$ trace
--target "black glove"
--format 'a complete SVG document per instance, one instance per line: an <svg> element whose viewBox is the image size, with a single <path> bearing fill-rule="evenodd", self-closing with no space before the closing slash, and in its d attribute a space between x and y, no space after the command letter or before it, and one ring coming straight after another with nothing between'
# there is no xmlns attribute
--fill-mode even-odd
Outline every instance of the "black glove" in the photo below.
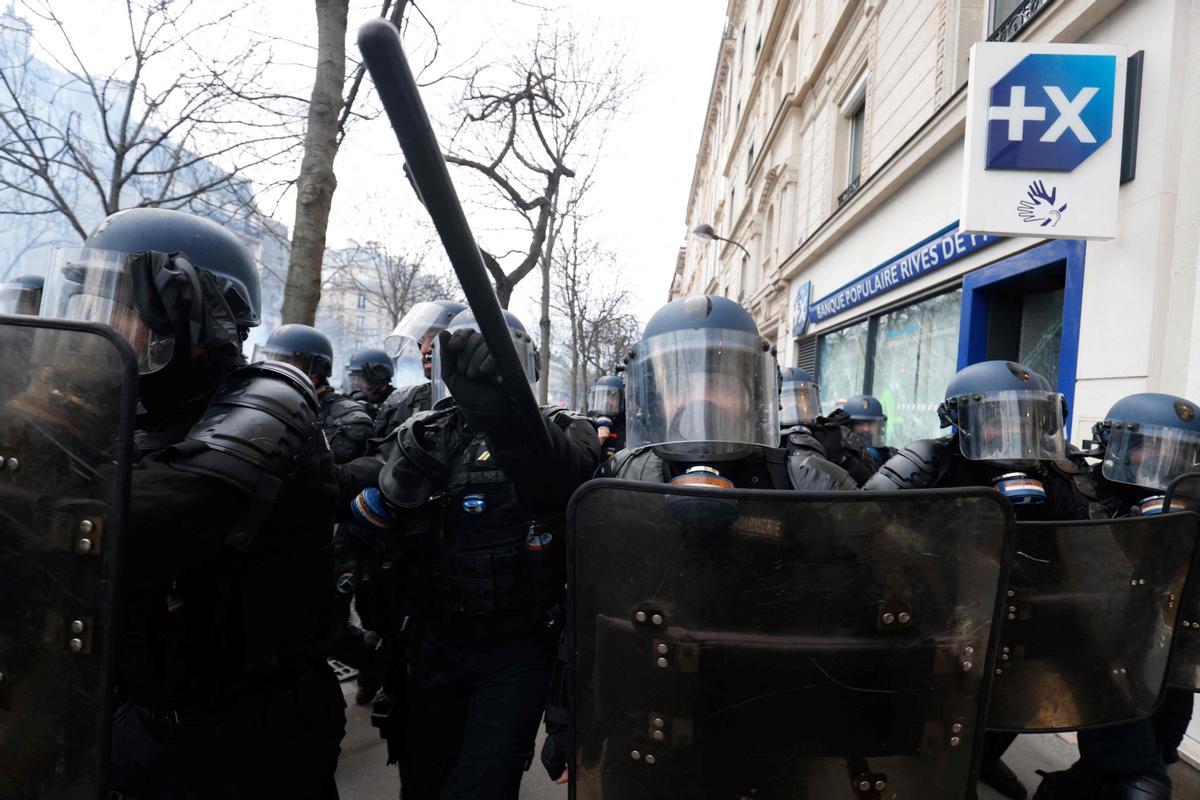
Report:
<svg viewBox="0 0 1200 800"><path fill-rule="evenodd" d="M439 335L442 378L449 391L466 415L469 424L478 431L488 432L510 422L513 411L512 402L504 389L494 360L482 333L469 329L459 329L452 334L444 330Z"/></svg>
<svg viewBox="0 0 1200 800"><path fill-rule="evenodd" d="M547 725L547 733L540 755L541 761L551 780L556 781L561 777L567 768L570 753L569 730L564 726L554 726L558 730L550 731L551 726Z"/></svg>

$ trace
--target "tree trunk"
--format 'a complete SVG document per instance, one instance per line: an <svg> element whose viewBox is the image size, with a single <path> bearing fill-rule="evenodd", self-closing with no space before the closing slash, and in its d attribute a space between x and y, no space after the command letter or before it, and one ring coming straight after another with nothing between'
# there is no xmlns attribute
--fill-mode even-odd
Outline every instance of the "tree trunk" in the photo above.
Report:
<svg viewBox="0 0 1200 800"><path fill-rule="evenodd" d="M548 400L551 367L550 365L551 347L550 293L552 256L556 238L556 213L552 210L546 239L541 256L542 260L541 268L542 278L540 309L539 398L540 405L548 405ZM556 206L557 194L551 202Z"/></svg>
<svg viewBox="0 0 1200 800"><path fill-rule="evenodd" d="M338 147L338 122L343 103L343 90L345 79L345 42L347 31L348 0L315 0L318 35L317 65L308 117L303 160L297 186L297 198L288 272L282 311L282 322L313 325L321 292L321 271L332 199L337 183L333 165Z"/></svg>

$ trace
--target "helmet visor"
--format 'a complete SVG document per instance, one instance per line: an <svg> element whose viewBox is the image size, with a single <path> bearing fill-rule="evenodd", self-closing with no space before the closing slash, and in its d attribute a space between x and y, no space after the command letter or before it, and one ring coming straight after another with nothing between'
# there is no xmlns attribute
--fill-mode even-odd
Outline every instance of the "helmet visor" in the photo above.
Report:
<svg viewBox="0 0 1200 800"><path fill-rule="evenodd" d="M1002 461L1054 460L1066 458L1066 448L1061 395L1053 392L1023 391L996 392L961 396L957 398L959 438L962 453L967 459Z"/></svg>
<svg viewBox="0 0 1200 800"><path fill-rule="evenodd" d="M289 364L297 368L307 376L315 374L328 378L332 375L332 364L328 358L323 355L294 350L267 343L256 345L253 351L251 363L259 363L265 361L275 361Z"/></svg>
<svg viewBox="0 0 1200 800"><path fill-rule="evenodd" d="M619 414L622 409L622 389L616 386L606 385L596 385L591 388L588 409L592 414L610 416Z"/></svg>
<svg viewBox="0 0 1200 800"><path fill-rule="evenodd" d="M538 368L538 354L536 346L528 334L523 331L509 328L519 361L531 386L535 386L537 382ZM432 347L432 357L431 382L432 402L434 405L451 395L442 377L442 356L440 352L440 340L434 336Z"/></svg>
<svg viewBox="0 0 1200 800"><path fill-rule="evenodd" d="M1177 428L1148 425L1127 426L1116 423L1110 431L1101 472L1107 480L1158 490L1165 490L1174 478L1184 473L1196 471L1200 458L1200 434Z"/></svg>
<svg viewBox="0 0 1200 800"><path fill-rule="evenodd" d="M675 455L711 455L726 452L719 444L779 445L777 370L774 356L767 340L746 332L720 329L696 329L670 332L650 337L637 345L627 368L627 445L632 448L648 445L667 445L666 450Z"/></svg>
<svg viewBox="0 0 1200 800"><path fill-rule="evenodd" d="M0 284L0 314L36 316L39 312L41 297L41 290L35 287L19 283Z"/></svg>
<svg viewBox="0 0 1200 800"><path fill-rule="evenodd" d="M171 360L175 343L173 333L161 334L150 330L140 318L133 292L133 283L126 267L128 253L87 248L72 248L56 250L46 281L42 306L44 316L107 324L128 341L137 359L140 374L152 373L166 366Z"/></svg>
<svg viewBox="0 0 1200 800"><path fill-rule="evenodd" d="M398 322L392 332L385 340L384 350L394 359L419 353L423 341L432 344L432 340L440 331L445 329L454 315L452 311L442 304L430 301L415 304Z"/></svg>
<svg viewBox="0 0 1200 800"><path fill-rule="evenodd" d="M852 431L860 436L867 447L883 447L886 443L887 418L882 418L860 419L852 419L850 424Z"/></svg>
<svg viewBox="0 0 1200 800"><path fill-rule="evenodd" d="M820 405L817 384L801 380L785 380L782 387L782 408L780 420L783 427L790 427L811 422L820 414Z"/></svg>

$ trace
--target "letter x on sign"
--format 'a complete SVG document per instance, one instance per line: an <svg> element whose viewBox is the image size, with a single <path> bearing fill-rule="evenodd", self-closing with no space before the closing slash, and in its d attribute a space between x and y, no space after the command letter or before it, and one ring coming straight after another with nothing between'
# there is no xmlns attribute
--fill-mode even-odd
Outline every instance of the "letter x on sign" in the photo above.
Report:
<svg viewBox="0 0 1200 800"><path fill-rule="evenodd" d="M1103 55L1033 54L1026 56L992 87L989 94L986 168L993 169L1071 171L1111 138L1112 128L1116 57Z"/></svg>

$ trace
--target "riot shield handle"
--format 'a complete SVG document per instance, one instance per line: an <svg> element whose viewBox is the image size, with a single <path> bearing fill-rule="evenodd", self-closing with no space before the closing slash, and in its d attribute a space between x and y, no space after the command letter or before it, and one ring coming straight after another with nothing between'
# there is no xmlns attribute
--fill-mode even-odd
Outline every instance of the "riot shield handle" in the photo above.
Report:
<svg viewBox="0 0 1200 800"><path fill-rule="evenodd" d="M357 43L406 160L406 170L433 222L496 364L504 386L516 409L517 422L528 434L527 439L536 450L549 451L550 440L531 388L522 367L478 247L456 192L416 83L404 53L399 32L390 21L376 18L367 22L359 30Z"/></svg>

